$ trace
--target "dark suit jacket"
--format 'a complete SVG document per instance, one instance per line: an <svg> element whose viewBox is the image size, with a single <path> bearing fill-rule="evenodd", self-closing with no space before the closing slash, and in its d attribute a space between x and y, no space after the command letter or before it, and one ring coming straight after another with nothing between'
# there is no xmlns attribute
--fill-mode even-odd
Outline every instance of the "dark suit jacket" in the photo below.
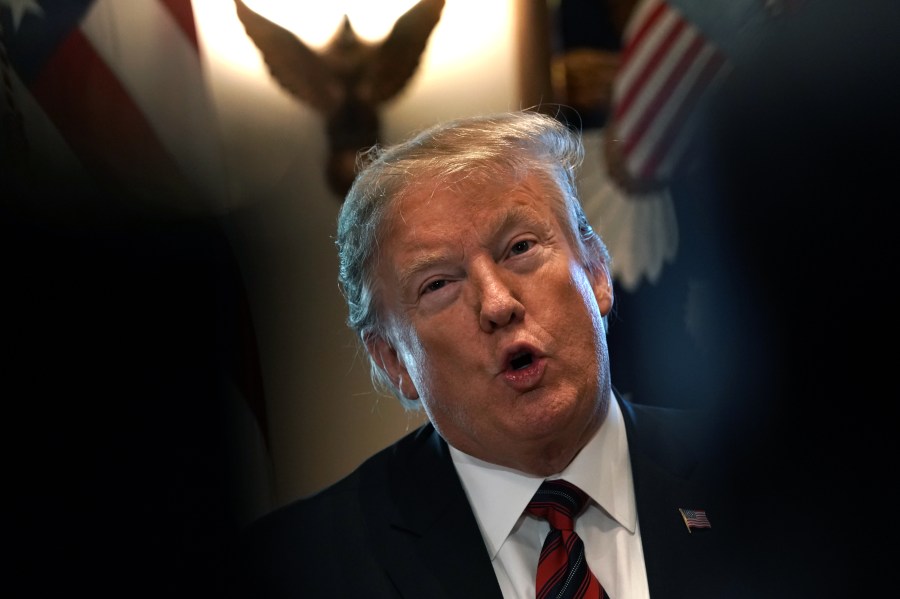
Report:
<svg viewBox="0 0 900 599"><path fill-rule="evenodd" d="M285 506L261 518L247 529L239 560L241 596L251 597L305 597L502 598L484 542L444 441L428 423L367 460L349 476L317 494ZM726 516L707 487L708 470L700 458L710 454L697 432L701 423L693 413L633 404L619 399L625 418L633 468L639 520L652 599L718 597L728 570L720 565L726 557ZM712 528L689 531L677 508L706 509Z"/></svg>

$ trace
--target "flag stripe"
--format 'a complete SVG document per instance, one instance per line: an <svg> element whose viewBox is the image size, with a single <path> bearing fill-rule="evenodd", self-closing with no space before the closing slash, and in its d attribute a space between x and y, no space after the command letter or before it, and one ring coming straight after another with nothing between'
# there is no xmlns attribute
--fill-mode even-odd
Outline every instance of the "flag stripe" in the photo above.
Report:
<svg viewBox="0 0 900 599"><path fill-rule="evenodd" d="M635 180L664 181L669 178L690 146L689 131L696 115L696 109L716 79L728 70L728 63L719 49L712 45L695 25L685 20L677 9L663 0L646 0L638 5L627 28L622 66L614 84L613 129L621 142L619 151L626 171Z"/></svg>
<svg viewBox="0 0 900 599"><path fill-rule="evenodd" d="M119 81L80 32L75 29L45 64L39 76L32 82L31 89L33 95L89 172L121 182L136 179L140 181L155 177L180 178L179 171L154 132Z"/></svg>
<svg viewBox="0 0 900 599"><path fill-rule="evenodd" d="M183 173L196 187L208 187L213 181L220 180L223 169L216 158L219 154L213 139L214 128L210 113L210 103L206 95L196 43L196 34L188 38L182 34L183 23L173 18L172 7L168 10L156 0L123 4L114 0L98 0L80 25L86 36L115 74L159 137L165 148L183 168ZM190 2L179 2L184 8L179 14L184 20L184 10L190 11ZM128 32L128 44L122 43L121 32ZM174 0L168 0L169 8L175 4Z"/></svg>
<svg viewBox="0 0 900 599"><path fill-rule="evenodd" d="M9 55L17 75L46 115L46 119L29 116L23 127L31 148L47 147L48 137L64 140L85 170L96 180L128 185L139 194L184 209L220 211L229 207L224 156L202 67L198 37L191 0L74 0L45 6L42 11L27 11L15 28L11 9L0 7L0 13L9 41ZM48 136L48 124L57 130Z"/></svg>
<svg viewBox="0 0 900 599"><path fill-rule="evenodd" d="M615 117L621 118L630 111L639 93L667 59L671 60L670 49L678 38L678 34L685 25L683 21L676 19L674 13L666 12L651 33L640 38L648 38L646 43L637 42L630 51L631 56L625 64L629 65L629 69L624 69L621 77L617 83L618 90Z"/></svg>
<svg viewBox="0 0 900 599"><path fill-rule="evenodd" d="M667 6L661 2L643 2L638 4L626 27L623 37L626 43L623 49L622 62L630 61L633 57L633 53L642 45L645 37L649 35L660 19L667 15Z"/></svg>
<svg viewBox="0 0 900 599"><path fill-rule="evenodd" d="M647 104L641 112L630 113L638 117L632 123L625 119L620 126L619 133L624 138L623 147L626 153L631 153L650 127L658 122L657 117L661 116L668 100L675 99L672 94L683 80L682 78L700 51L702 43L698 38L690 35L680 35L678 41L673 44L674 48L668 54L675 64L669 69L665 71L656 71L661 80L658 85L651 88L645 88L647 100Z"/></svg>
<svg viewBox="0 0 900 599"><path fill-rule="evenodd" d="M159 0L162 4L169 12L177 25L178 25L186 39L190 42L198 53L200 51L192 3L181 0Z"/></svg>
<svg viewBox="0 0 900 599"><path fill-rule="evenodd" d="M676 104L672 118L660 122L666 122L665 129L656 136L658 140L643 165L635 166L635 171L646 177L658 172L665 176L670 175L675 165L676 157L683 154L682 149L688 142L689 137L679 135L682 122L686 125L690 122L692 108L713 79L722 72L725 61L722 55L713 51L707 46L701 51L708 55L691 67L700 69L700 73L695 77L688 77L684 82L687 89L684 100Z"/></svg>

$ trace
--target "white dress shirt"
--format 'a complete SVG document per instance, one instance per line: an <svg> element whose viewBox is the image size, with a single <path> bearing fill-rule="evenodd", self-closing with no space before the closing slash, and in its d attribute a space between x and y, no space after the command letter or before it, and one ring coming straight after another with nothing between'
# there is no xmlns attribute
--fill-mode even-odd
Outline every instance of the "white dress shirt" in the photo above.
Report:
<svg viewBox="0 0 900 599"><path fill-rule="evenodd" d="M630 461L623 417L615 398L610 397L608 416L596 434L564 470L548 479L563 478L585 491L591 498L587 508L576 520L575 531L584 541L587 560L592 571L613 599L650 599L637 515ZM477 520L505 599L533 599L535 595L535 579L540 551L549 529L547 521L524 514L526 506L544 479L492 464L470 456L450 446L451 456Z"/></svg>

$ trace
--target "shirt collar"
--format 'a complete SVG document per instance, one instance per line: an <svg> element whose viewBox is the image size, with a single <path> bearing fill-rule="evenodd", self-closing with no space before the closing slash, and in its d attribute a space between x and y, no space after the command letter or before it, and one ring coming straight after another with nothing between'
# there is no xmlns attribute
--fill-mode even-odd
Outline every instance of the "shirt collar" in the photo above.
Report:
<svg viewBox="0 0 900 599"><path fill-rule="evenodd" d="M610 394L609 409L603 424L570 464L562 472L546 478L564 478L582 489L604 510L623 527L633 533L636 527L636 509L627 440L623 416L615 398ZM460 451L451 445L450 454L462 482L492 559L516 525L530 500L544 479L484 461Z"/></svg>

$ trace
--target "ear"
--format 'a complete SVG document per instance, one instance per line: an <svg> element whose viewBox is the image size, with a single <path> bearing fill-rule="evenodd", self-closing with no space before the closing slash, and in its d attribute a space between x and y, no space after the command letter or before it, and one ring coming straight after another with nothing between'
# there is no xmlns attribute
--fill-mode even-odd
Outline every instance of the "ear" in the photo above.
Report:
<svg viewBox="0 0 900 599"><path fill-rule="evenodd" d="M611 311L614 301L614 295L612 285L612 278L607 266L604 264L589 271L589 275L592 285L593 291L599 307L602 316L606 317Z"/></svg>
<svg viewBox="0 0 900 599"><path fill-rule="evenodd" d="M387 378L403 397L409 400L416 400L420 397L402 359L393 344L379 334L373 333L366 337L365 346L371 358L381 370L385 373Z"/></svg>

